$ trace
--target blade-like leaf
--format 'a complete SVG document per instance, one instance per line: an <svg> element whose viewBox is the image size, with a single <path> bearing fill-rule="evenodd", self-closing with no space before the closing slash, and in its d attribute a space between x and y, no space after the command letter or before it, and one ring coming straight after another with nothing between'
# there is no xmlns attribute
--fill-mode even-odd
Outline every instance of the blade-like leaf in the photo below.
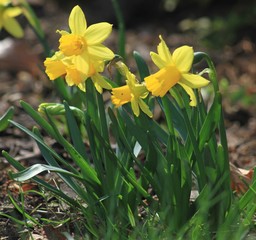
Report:
<svg viewBox="0 0 256 240"><path fill-rule="evenodd" d="M84 181L84 179L78 175L72 173L68 171L61 168L56 167L43 164L35 164L30 167L17 173L11 173L12 178L13 178L17 181L25 181L32 178L37 175L45 171L50 171L65 174L68 176L70 176L78 179L82 181Z"/></svg>
<svg viewBox="0 0 256 240"><path fill-rule="evenodd" d="M216 95L213 103L206 117L199 134L199 148L200 152L202 150L205 143L209 140L216 129L217 126L220 120L221 112L221 97L220 93L216 93Z"/></svg>
<svg viewBox="0 0 256 240"><path fill-rule="evenodd" d="M0 132L5 130L8 127L9 123L9 119L10 121L13 117L14 113L14 107L10 107L6 112L0 119Z"/></svg>
<svg viewBox="0 0 256 240"><path fill-rule="evenodd" d="M85 150L85 145L83 142L80 130L79 129L76 121L72 111L71 111L69 106L65 101L64 103L65 109L65 113L69 130L70 135L74 146L77 151L81 154L81 156L88 161L89 161Z"/></svg>
<svg viewBox="0 0 256 240"><path fill-rule="evenodd" d="M79 208L81 208L81 205L77 202L71 198L66 195L66 194L59 190L55 188L54 187L43 180L37 177L34 177L33 180L42 186L46 189L60 197L64 200L70 205ZM3 151L2 150L2 154L10 164L14 167L19 171L21 171L25 170L25 167L23 166L17 161L10 156L7 152Z"/></svg>
<svg viewBox="0 0 256 240"><path fill-rule="evenodd" d="M133 55L134 56L137 66L140 76L141 82L143 82L145 77L149 76L150 73L148 68L147 64L140 54L139 52L135 51L134 50Z"/></svg>

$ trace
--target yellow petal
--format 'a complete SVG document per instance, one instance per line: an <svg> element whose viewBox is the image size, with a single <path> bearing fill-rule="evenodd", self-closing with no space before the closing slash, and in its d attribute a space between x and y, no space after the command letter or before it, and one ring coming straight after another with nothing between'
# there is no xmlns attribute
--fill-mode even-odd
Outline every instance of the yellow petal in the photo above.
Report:
<svg viewBox="0 0 256 240"><path fill-rule="evenodd" d="M195 95L193 89L184 84L180 82L178 82L187 93L190 97L190 106L196 106L197 104L196 96Z"/></svg>
<svg viewBox="0 0 256 240"><path fill-rule="evenodd" d="M199 75L188 73L186 74L182 74L182 77L181 82L191 88L200 88L206 86L211 82L207 80L206 79Z"/></svg>
<svg viewBox="0 0 256 240"><path fill-rule="evenodd" d="M153 115L148 106L142 99L138 99L140 100L138 101L140 109L147 115L151 118L153 117Z"/></svg>
<svg viewBox="0 0 256 240"><path fill-rule="evenodd" d="M168 63L172 63L172 57L168 47L167 46L161 35L159 37L161 41L157 48L157 50L159 55L162 59L163 60Z"/></svg>
<svg viewBox="0 0 256 240"><path fill-rule="evenodd" d="M86 31L84 36L88 45L93 45L101 43L109 36L112 30L112 25L108 23L104 22L100 23L94 24L88 27Z"/></svg>
<svg viewBox="0 0 256 240"><path fill-rule="evenodd" d="M78 55L82 54L85 49L86 49L87 45L83 38L81 36L73 34L65 34L64 36L63 34L59 40L60 45L59 46L60 51L64 53L67 56Z"/></svg>
<svg viewBox="0 0 256 240"><path fill-rule="evenodd" d="M166 67L161 69L156 73L147 77L144 79L146 84L147 89L151 92L152 92L152 95L157 96L163 97L169 90L172 87L181 79L181 76L179 72L175 66L168 66Z"/></svg>
<svg viewBox="0 0 256 240"><path fill-rule="evenodd" d="M114 63L114 64L116 68L122 76L126 77L126 79L129 72L129 70L127 66L121 61L118 61Z"/></svg>
<svg viewBox="0 0 256 240"><path fill-rule="evenodd" d="M153 52L150 52L150 55L152 60L156 66L160 69L168 65L168 63L162 59L159 55Z"/></svg>
<svg viewBox="0 0 256 240"><path fill-rule="evenodd" d="M93 56L91 57L98 58L100 60L112 60L114 57L114 53L108 48L103 45L99 44L100 45L92 46L88 46L88 53Z"/></svg>
<svg viewBox="0 0 256 240"><path fill-rule="evenodd" d="M117 107L118 107L126 103L131 101L131 93L130 88L126 85L121 87L115 88L112 89L112 94L111 99L113 104Z"/></svg>
<svg viewBox="0 0 256 240"><path fill-rule="evenodd" d="M136 117L138 117L140 113L139 105L137 99L133 96L131 100L131 104L132 110Z"/></svg>
<svg viewBox="0 0 256 240"><path fill-rule="evenodd" d="M44 60L44 65L46 68L46 70L45 71L48 76L50 80L54 80L59 77L66 74L66 68L64 64L60 61L55 61L51 59L53 58L46 58L45 62Z"/></svg>
<svg viewBox="0 0 256 240"><path fill-rule="evenodd" d="M102 94L103 90L103 88L101 87L102 86L97 83L99 82L95 82L93 81L95 87L97 91L101 94Z"/></svg>
<svg viewBox="0 0 256 240"><path fill-rule="evenodd" d="M81 82L83 83L78 84L79 89L84 92L86 92L86 87L85 82Z"/></svg>
<svg viewBox="0 0 256 240"><path fill-rule="evenodd" d="M143 84L135 84L132 89L133 94L138 98L146 98L148 94L148 92L145 85Z"/></svg>
<svg viewBox="0 0 256 240"><path fill-rule="evenodd" d="M3 26L6 30L8 32L12 35L17 38L20 38L24 36L24 34L23 30L17 21L13 18L5 18L3 22Z"/></svg>
<svg viewBox="0 0 256 240"><path fill-rule="evenodd" d="M72 57L72 61L74 65L77 69L79 71L88 76L90 71L89 58L90 57L86 54L81 55L83 56L76 56Z"/></svg>
<svg viewBox="0 0 256 240"><path fill-rule="evenodd" d="M66 70L67 74L65 78L67 83L69 86L78 85L82 83L86 80L86 76L84 75L80 72L73 66L69 66L71 67L67 67Z"/></svg>
<svg viewBox="0 0 256 240"><path fill-rule="evenodd" d="M11 0L0 0L0 4L2 5L6 5L12 2L11 1Z"/></svg>
<svg viewBox="0 0 256 240"><path fill-rule="evenodd" d="M103 76L97 73L95 75L91 76L92 81L93 79L94 84L96 84L100 86L100 87L106 89L110 89L108 90L112 89L112 86L105 80ZM101 90L100 94L102 92L102 88Z"/></svg>
<svg viewBox="0 0 256 240"><path fill-rule="evenodd" d="M191 68L194 56L193 49L192 47L187 46L183 46L181 47L176 49L173 53L173 60L175 64L181 73L188 73Z"/></svg>
<svg viewBox="0 0 256 240"><path fill-rule="evenodd" d="M84 34L87 27L87 24L85 16L81 8L77 5L72 10L69 17L69 25L70 29L73 34L81 35L85 35Z"/></svg>
<svg viewBox="0 0 256 240"><path fill-rule="evenodd" d="M18 7L11 7L5 10L4 11L4 16L7 16L12 18L17 16L21 14L22 13L22 9Z"/></svg>
<svg viewBox="0 0 256 240"><path fill-rule="evenodd" d="M56 32L62 35L62 36L67 35L71 34L70 33L64 30L56 30Z"/></svg>

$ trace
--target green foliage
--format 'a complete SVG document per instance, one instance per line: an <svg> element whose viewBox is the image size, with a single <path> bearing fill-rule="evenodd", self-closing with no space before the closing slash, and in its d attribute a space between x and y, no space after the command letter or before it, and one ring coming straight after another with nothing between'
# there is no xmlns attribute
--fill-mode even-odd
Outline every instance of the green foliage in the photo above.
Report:
<svg viewBox="0 0 256 240"><path fill-rule="evenodd" d="M133 116L130 107L126 106L115 111L108 107L106 113L102 97L94 88L92 82L88 80L84 116L74 113L73 107L64 102L61 108L59 104L57 114L63 114L66 120L69 136L64 139L53 119L55 115L51 104L40 109L45 114L41 115L22 100L21 104L24 109L36 122L39 126L62 146L73 161L72 166L53 149L47 145L36 127L32 132L14 121L11 123L32 137L36 141L47 164L36 164L26 169L5 152L2 153L6 158L19 172L10 176L19 181L24 181L31 178L43 187L62 199L78 212L82 212L85 226L92 237L99 238L104 236L108 239L129 237L133 238L154 236L182 238L196 238L204 236L211 238L216 235L218 239L224 239L222 233L226 231L230 225L234 225L240 222L241 226L237 231L232 232L228 231L227 235L242 236L248 228L256 207L251 205L255 198L255 182L241 200L234 201L230 187L229 167L225 137L225 130L221 122L223 122L220 92L215 92L214 100L208 111L199 93L199 105L192 109L188 107L180 108L175 100L166 96L158 101L166 118L168 129L164 129L155 121L142 114L137 118ZM58 189L36 176L43 171L49 171L56 172L59 176L75 194L76 200L65 195ZM143 60L137 52L135 56L141 76L146 74ZM181 102L186 106L186 96L180 87L175 90ZM84 134L85 130L90 148L90 153L86 152L83 138ZM190 195L192 191L198 191L198 196L195 201L191 200ZM222 136L221 142L217 142L216 131ZM145 212L143 218L141 208ZM204 60L204 53L200 60ZM210 81L217 81L213 77Z"/></svg>
<svg viewBox="0 0 256 240"><path fill-rule="evenodd" d="M249 228L256 209L255 204L256 177L247 193L240 199L235 199L230 186L230 176L227 141L222 110L222 101L213 63L206 53L195 53L194 64L205 60L209 68L207 72L213 87L213 101L210 106L206 106L199 90L195 90L198 104L193 108L189 106L189 99L186 92L176 84L168 95L156 99L154 105L149 97L145 100L153 109L159 104L167 127L163 127L160 123L141 112L137 118L128 104L116 109L104 103L102 94L97 92L91 80L86 80L86 93L78 91L75 95L68 94L62 104L49 103L41 105L38 112L25 102L21 101L21 105L28 115L36 122L37 126L31 130L14 121L10 121L13 109L9 111L1 120L1 128L5 129L9 121L36 141L46 164L36 164L26 168L3 150L3 155L12 166L17 169L19 173L10 173L11 177L17 181L24 181L31 179L40 185L44 191L48 191L65 203L76 213L83 217L84 236L93 239L197 239L226 239L231 236L235 239L241 239ZM68 196L57 187L38 177L44 171L55 172L74 194L75 198ZM149 75L147 64L138 52L134 52L134 58L137 65L138 73L142 79ZM10 195L10 199L17 210L22 214L24 219L30 220L34 224L40 226L40 223L25 211L23 199L20 207ZM63 156L47 143L45 135L55 140L66 152ZM62 132L63 127L55 120L58 115L63 115L66 132ZM120 36L120 53L124 48L124 35ZM26 225L26 221L16 220L17 224ZM85 143L90 147L90 152L86 151ZM192 199L191 194L197 195ZM81 102L76 105L77 99ZM7 214L1 213L5 218ZM63 87L57 84L60 89Z"/></svg>
<svg viewBox="0 0 256 240"><path fill-rule="evenodd" d="M14 107L10 107L6 112L0 119L0 132L6 130L4 129L8 128L9 124L9 120L11 120L13 118L14 114Z"/></svg>

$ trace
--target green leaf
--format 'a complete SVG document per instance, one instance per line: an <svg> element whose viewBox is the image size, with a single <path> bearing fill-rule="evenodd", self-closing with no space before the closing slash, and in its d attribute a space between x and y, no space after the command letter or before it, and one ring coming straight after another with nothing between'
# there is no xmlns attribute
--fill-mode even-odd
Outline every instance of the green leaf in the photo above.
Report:
<svg viewBox="0 0 256 240"><path fill-rule="evenodd" d="M123 164L123 161L116 156L113 151L111 147L99 134L94 125L91 126L95 129L93 131L97 138L99 140L102 147L103 148L107 150L106 153L108 159L110 159L115 162L126 179L142 194L145 198L150 196L147 192L138 182L135 176L132 174L130 172Z"/></svg>
<svg viewBox="0 0 256 240"><path fill-rule="evenodd" d="M14 107L10 107L6 112L0 119L0 132L5 130L8 126L9 124L9 120L11 120L13 118L14 114Z"/></svg>
<svg viewBox="0 0 256 240"><path fill-rule="evenodd" d="M187 130L187 129L183 115L181 109L170 99L166 96L165 99L166 103L167 104L165 105L169 107L172 117L171 121L172 120L174 128L179 134L183 140L184 141L186 141L188 135ZM160 98L157 98L158 101L161 108L164 109L162 101ZM164 141L167 142L167 139Z"/></svg>
<svg viewBox="0 0 256 240"><path fill-rule="evenodd" d="M74 181L71 177L66 175L66 174L59 173L59 175L68 186L82 198L87 200L86 193L82 187ZM53 167L61 168L60 166L51 153L46 147L39 142L37 142L39 148L41 152L41 153L46 161L50 166L55 166ZM73 174L78 175L79 175L79 172L73 167L64 160L62 162L61 160L62 166L64 166L72 172ZM34 132L35 134L43 140L38 130L35 127Z"/></svg>
<svg viewBox="0 0 256 240"><path fill-rule="evenodd" d="M27 103L23 101L20 101L20 103L23 108L36 123L40 126L52 137L58 141L58 139L56 135L53 130L52 126L36 111Z"/></svg>
<svg viewBox="0 0 256 240"><path fill-rule="evenodd" d="M67 103L68 102L64 102L65 109L65 113L67 121L69 132L70 135L74 146L75 148L81 155L85 159L89 162L85 149L85 145L82 139L81 133L79 129L76 121L72 111Z"/></svg>
<svg viewBox="0 0 256 240"><path fill-rule="evenodd" d="M85 179L94 184L95 183L100 184L100 182L95 171L83 158L75 149L71 144L67 142L63 136L57 131L56 126L55 127L54 131L55 129L54 135L56 135L58 140L60 144L62 144L73 159L81 168L81 170ZM45 147L58 159L62 160L59 155L45 144L42 140L42 139L32 132L23 126L18 123L11 121L12 124L29 135L30 136ZM54 126L53 122L52 121L52 126Z"/></svg>
<svg viewBox="0 0 256 240"><path fill-rule="evenodd" d="M219 92L217 92L214 101L204 121L201 129L199 133L199 150L201 151L203 148L205 143L209 141L212 135L216 129L219 123L221 115L221 110L222 112L221 105L221 96Z"/></svg>
<svg viewBox="0 0 256 240"><path fill-rule="evenodd" d="M134 56L137 66L140 76L141 82L143 81L145 77L149 76L150 74L147 64L140 54L139 52L135 51L134 50L133 55Z"/></svg>
<svg viewBox="0 0 256 240"><path fill-rule="evenodd" d="M82 175L83 175L84 179L85 179L96 187L101 184L101 183L98 178L97 174L95 170L79 153L65 138L61 135L53 121L50 115L46 112L47 116L50 123L54 130L54 132L57 137L58 141L65 149L69 154L75 163L80 167Z"/></svg>
<svg viewBox="0 0 256 240"><path fill-rule="evenodd" d="M54 187L43 180L37 177L34 177L33 180L42 186L49 191L55 194L65 200L69 205L79 208L81 208L81 205L77 202L71 198L66 195L66 194L59 190L55 188ZM10 156L7 152L3 151L2 150L2 154L11 165L19 171L21 171L25 170L25 167L20 164L20 163Z"/></svg>
<svg viewBox="0 0 256 240"><path fill-rule="evenodd" d="M50 171L65 174L65 175L73 177L83 181L84 179L78 175L72 173L68 171L61 168L47 165L43 164L35 164L30 167L17 173L11 173L12 178L16 180L17 181L21 181L19 182L25 181L32 178L37 175L43 172L44 171Z"/></svg>
<svg viewBox="0 0 256 240"><path fill-rule="evenodd" d="M196 64L203 60L205 57L205 53L203 52L196 52L195 51L194 56L193 64Z"/></svg>
<svg viewBox="0 0 256 240"><path fill-rule="evenodd" d="M132 227L135 227L136 225L135 219L132 211L129 205L127 205L127 209L128 211L127 212L130 223Z"/></svg>

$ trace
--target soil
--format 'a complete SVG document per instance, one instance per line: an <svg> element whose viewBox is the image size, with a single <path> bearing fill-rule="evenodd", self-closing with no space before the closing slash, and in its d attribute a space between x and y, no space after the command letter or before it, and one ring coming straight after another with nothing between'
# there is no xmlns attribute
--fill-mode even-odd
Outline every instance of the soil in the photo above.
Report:
<svg viewBox="0 0 256 240"><path fill-rule="evenodd" d="M150 57L148 53L155 50L159 40L158 35L162 34L171 48L186 44L194 47L195 51L205 51L211 56L215 64L223 95L223 100L230 157L230 161L235 168L241 168L241 175L247 174L246 170L252 169L256 164L256 130L255 105L256 83L255 79L256 73L256 47L250 35L244 35L231 45L227 44L219 49L208 48L200 42L195 33L190 31L182 32L176 29L172 32L163 25L153 22L141 23L135 26L132 23L126 34L127 63L135 71L134 61L131 57L133 50L138 51L150 64ZM11 106L15 107L14 120L30 129L34 126L34 122L23 111L19 103L21 99L29 103L36 109L41 102L54 102L59 101L51 83L42 71L43 67L42 63L44 59L42 49L35 36L24 22L25 32L25 38L20 40L10 38L7 34L1 35L0 48L0 81L1 85L0 94L0 117ZM9 152L15 159L28 166L43 161L39 150L33 140L16 128L10 125L6 130L0 133L0 149ZM67 27L68 14L67 9L59 9L51 0L47 4L42 0L38 0L33 3L41 21L51 48L57 49L59 35L55 33L56 29L62 29ZM21 186L9 179L8 172L14 170L1 155L0 158L0 211L17 217L17 213L9 202L8 191L16 198L20 197L18 193L20 186L24 189L30 188L36 190L38 187L29 182ZM20 229L9 219L0 216L0 239L19 239L22 235L26 236L31 229L25 227ZM50 225L40 229L36 229L32 231L34 239L66 239L61 233L64 229L60 228L53 229ZM46 199L36 196L28 196L26 207L32 209L39 204L49 205L49 203L55 203L56 199ZM106 43L113 51L117 49L118 32L114 29L113 33ZM55 218L54 213L50 217ZM45 177L52 178L46 175Z"/></svg>

